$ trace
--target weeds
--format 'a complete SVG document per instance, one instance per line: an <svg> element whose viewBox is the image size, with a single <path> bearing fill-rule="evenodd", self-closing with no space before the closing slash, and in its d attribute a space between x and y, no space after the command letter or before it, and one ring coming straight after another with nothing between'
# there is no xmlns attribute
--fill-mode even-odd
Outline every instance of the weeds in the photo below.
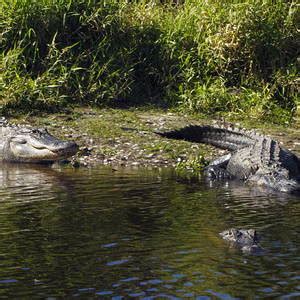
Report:
<svg viewBox="0 0 300 300"><path fill-rule="evenodd" d="M172 1L82 0L44 0L40 1L26 0L0 0L0 105L3 113L50 111L76 105L119 106L143 105L148 104L167 107L175 107L185 111L209 114L230 113L284 123L291 121L299 94L299 84L297 60L299 45L297 38L297 23L299 12L296 1L276 1L232 0L228 1L200 0Z"/></svg>
<svg viewBox="0 0 300 300"><path fill-rule="evenodd" d="M200 155L196 156L191 156L187 158L189 159L183 160L179 160L176 165L175 167L178 172L183 172L187 171L187 170L196 174L197 174L203 171L204 168L208 165L208 161L205 159L203 155Z"/></svg>

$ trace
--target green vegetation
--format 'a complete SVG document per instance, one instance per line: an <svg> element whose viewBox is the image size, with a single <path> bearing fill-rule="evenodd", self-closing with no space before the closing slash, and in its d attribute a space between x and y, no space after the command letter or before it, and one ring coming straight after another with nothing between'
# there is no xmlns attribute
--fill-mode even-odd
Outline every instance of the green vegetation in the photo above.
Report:
<svg viewBox="0 0 300 300"><path fill-rule="evenodd" d="M296 1L212 0L161 1L97 0L0 0L0 104L2 113L52 111L77 105L121 107L144 105L175 108L185 112L211 114L229 113L233 116L250 116L279 123L289 122L296 110L297 100L297 54L299 47L297 43L297 26L299 19L299 12Z"/></svg>
<svg viewBox="0 0 300 300"><path fill-rule="evenodd" d="M176 165L176 170L179 172L183 171L184 173L185 174L187 170L197 174L203 171L204 167L208 165L208 161L205 159L203 155L196 156L192 156L192 154L187 160L183 161L179 161Z"/></svg>

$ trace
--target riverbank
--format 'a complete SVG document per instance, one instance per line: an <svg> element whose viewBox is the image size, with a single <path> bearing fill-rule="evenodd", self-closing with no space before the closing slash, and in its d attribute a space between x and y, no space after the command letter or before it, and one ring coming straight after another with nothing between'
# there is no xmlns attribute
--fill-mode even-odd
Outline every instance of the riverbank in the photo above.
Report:
<svg viewBox="0 0 300 300"><path fill-rule="evenodd" d="M120 108L150 105L159 108L173 108L189 114L199 113L210 115L233 113L245 119L250 115L264 122L284 124L292 121L297 103L299 77L297 72L299 43L297 37L298 13L296 1L204 1L186 0L176 4L172 1L138 1L118 0L96 1L67 0L51 1L16 0L8 1L0 0L0 114L6 115L59 112L67 107L80 106L91 106Z"/></svg>
<svg viewBox="0 0 300 300"><path fill-rule="evenodd" d="M165 131L183 127L191 124L196 125L221 123L221 120L204 118L198 115L185 115L170 110L146 109L129 109L123 110L117 109L78 108L67 114L61 113L47 115L19 117L12 120L18 123L27 123L34 126L45 127L53 134L62 138L76 141L80 147L80 151L70 162L75 166L83 166L90 167L100 164L106 164L116 166L153 166L157 167L172 166L180 170L200 171L210 160L226 152L207 145L200 144L177 140L171 140L163 138L154 133L158 131ZM267 134L280 141L289 149L300 155L300 120L298 114L293 125L288 127L274 125L267 123L259 123L254 119L235 124L244 127L254 129L262 133Z"/></svg>

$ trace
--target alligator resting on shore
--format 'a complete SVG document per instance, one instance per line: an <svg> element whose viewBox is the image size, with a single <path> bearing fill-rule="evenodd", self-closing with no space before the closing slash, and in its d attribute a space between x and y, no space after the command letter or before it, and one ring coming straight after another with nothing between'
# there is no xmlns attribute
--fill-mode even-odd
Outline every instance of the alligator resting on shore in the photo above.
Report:
<svg viewBox="0 0 300 300"><path fill-rule="evenodd" d="M183 139L189 141L210 144L220 148L228 150L232 152L213 161L206 167L205 172L211 179L228 179L235 178L240 179L252 184L266 187L279 192L295 193L300 194L300 159L299 157L283 147L276 141L269 137L257 133L253 131L229 127L197 126L188 126L181 129L167 132L157 133L164 137L178 139Z"/></svg>
<svg viewBox="0 0 300 300"><path fill-rule="evenodd" d="M233 246L241 249L243 252L248 253L257 253L261 252L262 248L258 245L259 239L256 230L252 229L241 229L231 228L220 233L220 235L223 239L227 241Z"/></svg>
<svg viewBox="0 0 300 300"><path fill-rule="evenodd" d="M0 160L8 162L18 162L35 163L52 162L70 157L78 151L78 145L72 141L64 141L57 138L48 133L46 129L32 128L28 126L15 125L9 124L4 118L0 118Z"/></svg>

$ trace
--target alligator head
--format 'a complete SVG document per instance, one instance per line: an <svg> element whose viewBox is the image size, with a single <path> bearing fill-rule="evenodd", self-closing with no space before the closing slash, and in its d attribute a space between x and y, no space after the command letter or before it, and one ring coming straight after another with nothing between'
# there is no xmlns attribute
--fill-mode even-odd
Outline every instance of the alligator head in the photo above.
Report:
<svg viewBox="0 0 300 300"><path fill-rule="evenodd" d="M225 240L229 242L233 246L240 248L243 252L248 253L257 253L261 251L262 249L259 245L258 243L259 239L256 230L252 229L241 229L231 228L220 233L221 237Z"/></svg>
<svg viewBox="0 0 300 300"><path fill-rule="evenodd" d="M52 135L45 129L38 129L26 127L10 126L5 128L4 132L2 147L2 155L4 161L13 162L35 162L33 163L51 162L67 158L75 154L78 150L78 145L72 141L64 141L57 138Z"/></svg>
<svg viewBox="0 0 300 300"><path fill-rule="evenodd" d="M257 234L255 230L253 229L241 229L231 228L220 233L220 234L222 237L224 239L228 241L240 244L253 244L258 242Z"/></svg>
<svg viewBox="0 0 300 300"><path fill-rule="evenodd" d="M247 181L248 183L265 187L274 190L272 191L277 191L286 193L295 194L300 194L300 179L296 178L290 178L289 174L287 173L288 174L283 173L281 169L279 171L270 173L268 174L260 174L258 173L249 177Z"/></svg>

